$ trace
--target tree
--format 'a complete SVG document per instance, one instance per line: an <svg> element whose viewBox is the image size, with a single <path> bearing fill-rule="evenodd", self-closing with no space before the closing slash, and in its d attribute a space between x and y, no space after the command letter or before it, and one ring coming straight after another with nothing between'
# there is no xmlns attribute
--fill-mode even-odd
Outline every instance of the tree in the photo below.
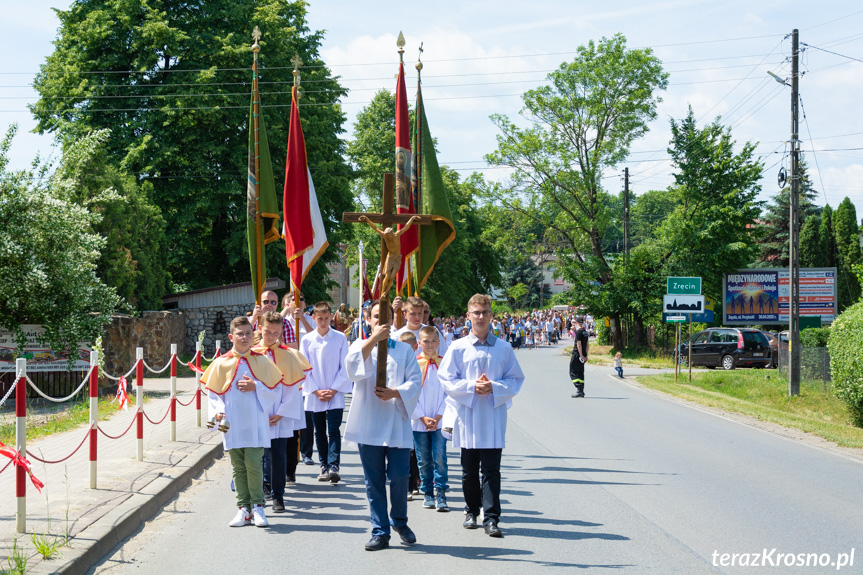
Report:
<svg viewBox="0 0 863 575"><path fill-rule="evenodd" d="M464 313L468 299L476 293L489 293L492 286L500 283L499 263L496 252L484 231L488 226L484 211L478 208L479 189L484 185L481 174L473 174L464 181L460 181L458 173L446 166L441 166L443 179L445 184L456 233L456 237L443 252L421 292L421 297L428 302L433 313Z"/></svg>
<svg viewBox="0 0 863 575"><path fill-rule="evenodd" d="M17 127L12 126L0 145L0 237L0 267L3 271L3 280L0 284L0 326L13 331L16 342L23 347L26 338L21 326L25 324L41 324L45 329L43 343L55 350L74 350L80 341L94 341L121 301L114 290L96 276L97 262L106 240L91 230L99 223L100 215L89 211L86 207L64 199L63 173L45 179L47 167L34 171L7 172L9 148Z"/></svg>
<svg viewBox="0 0 863 575"><path fill-rule="evenodd" d="M761 227L763 236L761 244L761 253L757 265L764 267L789 267L790 203L790 193L791 189L789 184L773 197L763 214ZM818 193L808 175L808 165L801 153L799 165L799 173L800 177L798 190L799 206L799 223L801 231L807 220L811 217L819 214L820 210L816 203Z"/></svg>
<svg viewBox="0 0 863 575"><path fill-rule="evenodd" d="M737 153L730 128L720 125L719 118L699 130L690 107L688 115L680 121L671 120L672 139L669 152L675 165L675 179L680 203L670 217L663 221L657 234L663 250L661 261L665 276L703 276L703 293L720 301L723 274L745 266L757 254L759 237L750 227L759 214L761 206L756 200L763 166L754 156L755 144L747 141Z"/></svg>
<svg viewBox="0 0 863 575"><path fill-rule="evenodd" d="M344 209L350 209L349 170L342 157L344 143L339 138L345 118L336 101L346 93L318 55L324 32L310 32L306 24L306 2L282 0L216 0L185 2L156 0L140 3L117 0L75 0L68 10L57 10L60 26L54 52L49 56L33 84L41 99L31 107L39 132L54 133L65 142L99 129L112 129L105 147L109 160L152 185L152 197L167 222L168 267L174 281L191 289L249 280L245 238L248 123L252 55L250 49L252 28L256 25L262 30L261 48L262 110L267 125L277 187L283 179L290 107L291 57L298 54L304 62L302 113L310 171L313 177L331 245L323 261L331 261L349 228L335 225ZM266 250L270 274L288 277L282 242L276 242ZM314 298L324 296L326 268L315 265L303 286Z"/></svg>
<svg viewBox="0 0 863 575"><path fill-rule="evenodd" d="M524 105L520 114L531 124L524 129L504 115L493 115L492 120L502 132L497 138L497 150L485 157L490 164L513 168L512 179L506 193L497 196L501 204L529 215L551 230L559 244L558 257L565 274L580 290L579 295L596 316L609 315L615 346L623 347L620 325L621 308L605 307L595 288L613 282L614 272L603 240L613 216L607 208L611 202L601 183L602 171L614 167L627 156L631 143L646 132L648 123L656 117L656 108L661 99L655 93L666 88L668 75L650 49L627 49L625 38L619 34L578 48L578 55L570 62L565 62L547 76L549 84L527 91L522 97ZM537 196L536 210L515 202L516 198L529 194Z"/></svg>
<svg viewBox="0 0 863 575"><path fill-rule="evenodd" d="M152 189L148 181L139 186L133 177L123 174L108 164L104 146L110 136L108 130L100 130L64 146L63 160L53 176L55 196L66 201L87 207L101 216L91 230L106 239L97 262L96 274L99 278L114 289L133 308L139 310L156 310L162 308L162 297L167 289L165 222L158 207L152 204L148 194Z"/></svg>
<svg viewBox="0 0 863 575"><path fill-rule="evenodd" d="M838 276L837 280L838 296L838 312L858 300L860 296L860 286L857 281L856 275L853 271L853 266L861 262L860 231L857 223L856 210L854 205L847 196L839 205L833 215L833 223L837 253Z"/></svg>
<svg viewBox="0 0 863 575"><path fill-rule="evenodd" d="M817 215L813 215L808 218L801 231L799 237L799 261L801 267L822 267L826 258L826 254L823 250L824 245L819 235L819 231L821 227L821 218Z"/></svg>
<svg viewBox="0 0 863 575"><path fill-rule="evenodd" d="M821 244L819 249L824 255L824 259L821 265L825 267L837 267L837 255L836 240L833 225L833 218L834 212L828 203L822 210L819 231L819 240Z"/></svg>

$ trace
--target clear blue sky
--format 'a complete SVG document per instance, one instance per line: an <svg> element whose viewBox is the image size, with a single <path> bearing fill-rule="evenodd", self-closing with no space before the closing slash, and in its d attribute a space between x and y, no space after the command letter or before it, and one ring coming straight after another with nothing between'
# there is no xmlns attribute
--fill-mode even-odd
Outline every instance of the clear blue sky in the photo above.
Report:
<svg viewBox="0 0 863 575"><path fill-rule="evenodd" d="M632 47L652 47L670 73L670 84L649 134L634 144L630 161L607 173L603 184L613 193L622 188L622 168L629 166L633 192L665 188L672 181L665 151L669 138L669 118L681 118L691 104L697 118L707 121L720 114L738 141L755 140L768 168L763 183L762 199L777 192L776 174L781 164L790 129L790 91L767 76L768 69L785 78L790 74L790 39L784 36L799 27L801 42L811 45L802 53L800 91L807 120L800 119L802 149L816 151L806 155L820 202L835 205L849 195L863 216L863 119L859 95L863 92L863 63L843 56L863 59L863 6L855 2L749 1L584 2L537 0L528 3L503 0L495 2L445 1L409 4L367 0L361 2L312 1L309 11L309 27L326 31L321 54L351 92L343 101L349 120L349 134L355 115L380 87L394 90L398 57L395 44L399 29L405 33L409 99L417 82L413 67L420 41L424 47L423 92L432 133L439 141L439 159L464 174L484 169L483 155L494 150L496 130L488 118L491 113L518 114L521 93L544 82L545 74L573 56L580 43L622 32ZM0 66L0 130L15 121L21 129L12 150L13 167L25 167L36 153L51 154L51 137L28 133L35 125L24 105L35 98L29 85L39 65L52 50L58 22L50 8L69 6L61 0L32 0L26 3L6 2L0 29L0 50L8 56ZM489 178L506 179L505 170L484 170Z"/></svg>

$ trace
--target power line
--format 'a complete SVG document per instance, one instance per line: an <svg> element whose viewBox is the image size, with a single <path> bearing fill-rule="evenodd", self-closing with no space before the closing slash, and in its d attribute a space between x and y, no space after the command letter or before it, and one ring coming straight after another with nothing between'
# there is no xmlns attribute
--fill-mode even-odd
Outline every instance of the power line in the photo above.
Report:
<svg viewBox="0 0 863 575"><path fill-rule="evenodd" d="M800 102L802 114L807 128L807 132L809 136L810 142L813 146L813 150L812 154L815 161L817 172L818 170L819 179L825 199L825 203L827 202L826 191L824 185L820 167L818 163L817 155L814 151L814 144L812 143L812 139L810 127L808 121L803 104L802 96L798 94L798 98Z"/></svg>
<svg viewBox="0 0 863 575"><path fill-rule="evenodd" d="M859 62L863 63L863 59L861 59L845 55L822 48L810 44L802 43L801 41L801 45L809 48L813 48L827 53L845 58L850 60Z"/></svg>

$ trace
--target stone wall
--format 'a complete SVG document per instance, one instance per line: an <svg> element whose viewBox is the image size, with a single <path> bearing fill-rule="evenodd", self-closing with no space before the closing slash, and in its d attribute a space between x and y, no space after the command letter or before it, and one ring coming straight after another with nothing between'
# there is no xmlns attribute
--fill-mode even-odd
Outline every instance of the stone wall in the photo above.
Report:
<svg viewBox="0 0 863 575"><path fill-rule="evenodd" d="M185 344L189 354L193 355L199 332L206 331L203 346L205 356L210 356L215 352L215 341L220 339L222 352L231 348L228 336L230 323L235 317L243 316L255 306L251 305L234 305L186 309Z"/></svg>
<svg viewBox="0 0 863 575"><path fill-rule="evenodd" d="M104 369L113 376L125 374L136 361L136 347L142 347L144 351L144 359L149 366L155 369L160 369L169 361L171 354L171 343L177 343L179 356L194 353L194 340L190 349L184 345L186 333L187 314L180 311L143 312L142 317L134 317L126 315L113 315L110 324L105 326L103 334ZM100 383L107 384L108 380L103 377Z"/></svg>

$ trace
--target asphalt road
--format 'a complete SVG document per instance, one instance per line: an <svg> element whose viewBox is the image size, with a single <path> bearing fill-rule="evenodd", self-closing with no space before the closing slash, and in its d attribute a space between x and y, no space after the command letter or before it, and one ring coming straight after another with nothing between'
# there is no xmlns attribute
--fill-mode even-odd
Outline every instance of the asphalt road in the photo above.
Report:
<svg viewBox="0 0 863 575"><path fill-rule="evenodd" d="M418 536L418 544L405 548L394 539L391 549L373 554L362 549L369 536L368 513L356 451L343 452L342 483L335 486L316 482L317 467L298 467L298 483L286 496L287 514L270 515L270 529L226 527L235 512L228 459L219 461L144 528L93 569L92 573L271 573L295 568L323 573L455 572L492 573L508 567L521 572L572 572L573 568L602 572L641 573L836 573L838 560L846 573L863 573L863 462L786 438L685 405L612 378L613 368L587 366L586 399L572 399L567 373L568 360L557 348L517 352L527 379L511 410L503 461L503 539L491 539L480 530L463 530L458 455L450 448L451 513L423 510L419 501L409 502L409 523Z"/></svg>

